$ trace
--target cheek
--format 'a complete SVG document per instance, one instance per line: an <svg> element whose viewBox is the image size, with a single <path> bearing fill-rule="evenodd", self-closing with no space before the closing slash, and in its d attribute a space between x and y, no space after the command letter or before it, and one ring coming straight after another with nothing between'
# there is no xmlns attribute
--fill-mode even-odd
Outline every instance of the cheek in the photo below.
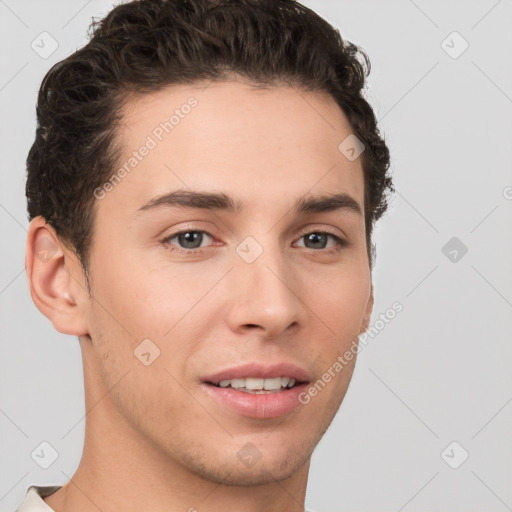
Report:
<svg viewBox="0 0 512 512"><path fill-rule="evenodd" d="M119 312L125 306L116 301L118 308L114 313L108 312L96 303L92 311L94 321L90 333L95 354L90 354L90 360L95 362L98 372L97 376L103 383L105 390L110 390L113 403L118 411L135 427L144 430L150 419L157 421L165 419L161 428L171 430L175 427L170 420L179 411L186 410L188 396L177 383L183 383L190 353L194 350L189 341L181 338L177 328L169 333L167 337L160 336L155 322L159 318L166 331L170 329L168 318L147 304L143 305L129 317L122 317ZM185 328L191 327L184 322Z"/></svg>
<svg viewBox="0 0 512 512"><path fill-rule="evenodd" d="M369 272L362 269L355 268L350 270L345 270L327 275L321 280L315 279L314 286L308 286L305 296L309 297L306 302L316 314L331 330L332 336L337 335L340 339L345 340L349 337L358 335L362 320L365 314L371 291L371 285Z"/></svg>
<svg viewBox="0 0 512 512"><path fill-rule="evenodd" d="M199 292L196 276L194 286L186 286L191 283L183 276L178 267L172 271L154 268L135 257L119 257L114 260L105 254L97 254L97 261L105 262L97 267L93 293L97 303L95 308L105 310L99 312L104 321L116 324L123 331L122 336L130 338L133 344L138 339L150 338L161 339L191 308Z"/></svg>
<svg viewBox="0 0 512 512"><path fill-rule="evenodd" d="M97 287L93 289L95 299L91 317L96 335L102 336L104 343L100 348L105 360L105 366L110 365L115 374L120 376L130 369L139 369L143 364L136 359L138 354L149 353L146 359L154 360L143 375L133 375L141 378L145 389L158 388L160 381L172 379L165 369L181 381L187 373L189 362L218 316L214 311L218 304L209 292L218 277L182 271L178 268L153 270L146 268L128 275L126 269L130 268L130 263L120 261L118 265L104 268ZM155 372L152 367L159 371L160 378L153 381L151 377Z"/></svg>

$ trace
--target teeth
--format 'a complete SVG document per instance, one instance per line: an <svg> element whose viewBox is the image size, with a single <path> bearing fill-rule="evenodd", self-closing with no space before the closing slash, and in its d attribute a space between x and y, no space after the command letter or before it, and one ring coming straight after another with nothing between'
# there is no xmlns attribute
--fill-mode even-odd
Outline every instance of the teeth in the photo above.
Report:
<svg viewBox="0 0 512 512"><path fill-rule="evenodd" d="M235 387L244 387L245 385L245 379L233 379L232 382L232 386Z"/></svg>
<svg viewBox="0 0 512 512"><path fill-rule="evenodd" d="M269 380L268 379L258 378L246 378L245 381L245 386L239 386L251 390L264 389L265 384L265 380ZM277 389L275 388L270 388L273 389Z"/></svg>
<svg viewBox="0 0 512 512"><path fill-rule="evenodd" d="M222 388L230 386L232 388L251 391L259 390L276 391L282 388L292 388L296 381L294 378L287 377L259 378L249 377L247 378L239 378L228 380L221 380L218 385Z"/></svg>

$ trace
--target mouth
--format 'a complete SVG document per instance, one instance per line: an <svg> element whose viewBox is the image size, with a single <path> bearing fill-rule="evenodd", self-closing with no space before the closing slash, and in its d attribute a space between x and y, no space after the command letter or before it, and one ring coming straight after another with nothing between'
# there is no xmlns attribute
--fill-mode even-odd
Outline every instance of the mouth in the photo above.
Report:
<svg viewBox="0 0 512 512"><path fill-rule="evenodd" d="M227 369L201 379L204 391L216 405L233 412L238 415L252 418L265 419L277 418L291 412L302 404L300 397L308 388L311 378L307 371L292 363L284 363L269 365L265 365L258 363L250 363L237 367Z"/></svg>

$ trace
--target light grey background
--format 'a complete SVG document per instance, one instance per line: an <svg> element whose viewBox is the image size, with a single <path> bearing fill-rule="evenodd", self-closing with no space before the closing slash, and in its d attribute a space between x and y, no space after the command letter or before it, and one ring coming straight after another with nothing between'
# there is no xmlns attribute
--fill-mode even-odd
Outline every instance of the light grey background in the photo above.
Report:
<svg viewBox="0 0 512 512"><path fill-rule="evenodd" d="M320 511L512 511L512 357L511 336L512 174L512 3L508 1L313 1L303 2L339 28L343 37L364 47L373 62L368 94L392 153L392 169L397 191L389 210L376 229L377 263L373 276L376 296L372 324L378 332L360 353L350 388L338 415L313 455L305 507ZM1 114L0 259L0 512L12 511L20 503L29 485L64 485L73 474L82 454L84 427L83 377L78 339L58 333L34 305L30 296L24 266L26 229L25 158L34 138L36 93L48 68L86 42L86 30L92 16L103 16L114 4L109 1L28 1L0 0L0 108ZM45 471L32 460L31 453L44 440L58 450L59 458ZM30 47L45 30L58 42L58 49L45 60ZM404 309L381 329L376 322L398 300ZM462 257L459 249L441 250L453 236L469 249ZM449 467L460 463L465 450L470 456L456 469ZM455 59L465 41L470 47Z"/></svg>

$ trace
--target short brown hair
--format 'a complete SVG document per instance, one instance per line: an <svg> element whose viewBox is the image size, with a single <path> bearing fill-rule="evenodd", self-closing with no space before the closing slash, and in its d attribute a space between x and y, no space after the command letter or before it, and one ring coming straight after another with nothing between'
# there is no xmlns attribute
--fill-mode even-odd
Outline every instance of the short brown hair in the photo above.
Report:
<svg viewBox="0 0 512 512"><path fill-rule="evenodd" d="M27 176L26 191L29 221L39 214L55 229L61 240L77 254L87 277L88 265L95 215L93 191L107 181L120 159L120 149L115 143L116 129L119 125L121 109L131 94L145 94L176 84L194 83L204 80L220 80L233 72L260 85L286 83L304 90L326 92L332 96L348 118L353 132L365 145L362 160L365 187L364 202L367 248L371 269L374 261L374 248L371 242L373 225L387 209L386 190L394 191L391 177L387 174L390 162L389 151L379 132L373 110L363 96L366 76L370 73L370 62L363 49L341 38L339 31L311 10L293 0L140 0L118 5L103 19L91 22L89 43L52 67L43 79L38 95L36 136L27 158Z"/></svg>

